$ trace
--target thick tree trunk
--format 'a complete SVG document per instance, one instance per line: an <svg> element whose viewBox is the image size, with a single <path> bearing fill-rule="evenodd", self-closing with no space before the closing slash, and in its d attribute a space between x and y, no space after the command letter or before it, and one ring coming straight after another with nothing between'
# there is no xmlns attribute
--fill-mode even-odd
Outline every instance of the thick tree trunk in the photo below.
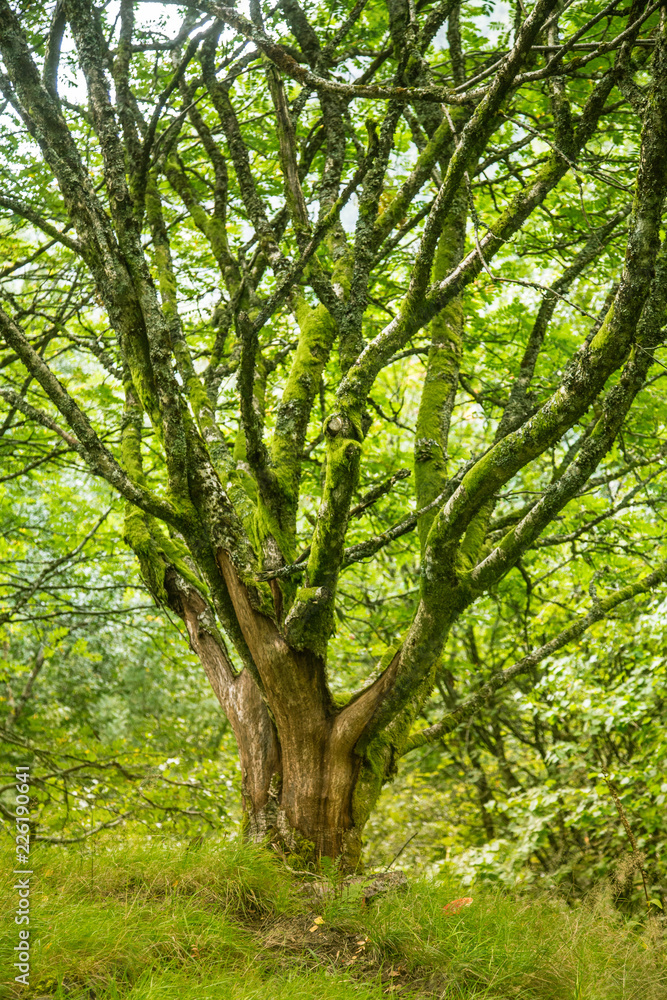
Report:
<svg viewBox="0 0 667 1000"><path fill-rule="evenodd" d="M360 771L360 762L352 750L341 745L334 718L307 740L300 740L298 733L286 741L283 751L283 775L278 814L278 832L290 851L317 861L322 857L337 859L345 870L355 869L359 863L361 848L361 830L355 821L354 810L354 797L355 787Z"/></svg>
<svg viewBox="0 0 667 1000"><path fill-rule="evenodd" d="M337 859L345 870L358 867L361 850L361 833L368 811L358 808L358 786L363 770L363 761L355 752L355 747L384 690L388 677L382 678L344 708L335 706L327 685L324 661L316 654L295 649L287 643L275 621L253 608L248 590L239 578L225 553L219 553L218 559L236 614L264 687L264 699L274 724L280 759L280 784L276 778L269 792L275 803L275 825L273 833L290 852L316 862L322 857ZM262 821L262 800L256 807L259 819L249 811L250 829L260 835L270 832Z"/></svg>
<svg viewBox="0 0 667 1000"><path fill-rule="evenodd" d="M258 842L269 840L304 863L318 863L322 857L336 859L344 870L355 870L360 862L362 828L370 809L354 807L364 766L353 749L384 688L377 683L343 709L335 707L325 682L323 663L318 657L295 650L284 641L274 621L254 609L230 562L223 558L222 565L239 620L258 671L257 681L248 669L235 673L205 600L197 590L175 572L165 580L171 606L186 623L192 649L197 655L236 736L241 764L243 804L248 838Z"/></svg>
<svg viewBox="0 0 667 1000"><path fill-rule="evenodd" d="M269 840L287 854L306 864L317 864L323 857L336 859L344 870L355 870L359 865L361 849L361 828L355 824L353 812L354 790L360 768L352 753L341 753L332 743L331 734L323 733L319 746L302 745L299 753L282 755L282 770L276 770L266 795L254 796L251 791L265 788L263 777L266 771L266 762L255 757L251 761L241 749L244 780L244 804L247 836L257 842ZM260 773L252 774L255 767Z"/></svg>

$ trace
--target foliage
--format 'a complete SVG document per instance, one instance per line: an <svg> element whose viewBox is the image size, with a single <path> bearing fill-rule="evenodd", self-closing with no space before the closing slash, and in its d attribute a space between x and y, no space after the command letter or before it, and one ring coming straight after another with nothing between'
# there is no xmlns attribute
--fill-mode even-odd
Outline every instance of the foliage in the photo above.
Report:
<svg viewBox="0 0 667 1000"><path fill-rule="evenodd" d="M387 788L368 829L368 855L377 863L385 863L413 835L398 863L438 868L447 858L466 879L483 877L509 885L523 882L557 884L574 893L585 891L599 880L612 874L618 861L633 849L609 790L607 778L615 785L640 851L647 856L653 898L665 905L665 701L664 697L665 603L656 599L639 613L593 629L574 651L545 662L533 678L493 699L466 728L409 759L394 785ZM637 912L645 905L643 887L636 877L618 890L625 908L633 898ZM482 646L487 634L478 621L473 625L482 655L494 655ZM470 656L470 634L462 640L460 665ZM439 699L430 711L440 712Z"/></svg>
<svg viewBox="0 0 667 1000"><path fill-rule="evenodd" d="M439 871L446 857L464 878L499 880L506 885L545 880L580 894L611 873L630 846L600 771L601 759L618 787L641 850L648 856L652 898L664 901L664 663L665 651L664 608L661 604L589 633L579 650L545 663L534 685L506 691L459 734L407 757L395 781L387 786L367 829L366 861L385 866L412 836L396 863L401 868ZM171 830L188 842L220 828L236 828L240 820L239 775L234 742L195 661L143 600L140 581L125 599L136 572L132 562L108 558L99 533L87 542L88 560L77 571L93 572L109 598L103 609L97 593L96 617L66 617L83 590L71 588L72 570L57 585L58 611L32 597L30 613L5 625L4 682L13 693L23 690L40 646L44 648L44 666L36 677L22 713L10 722L14 738L52 753L33 758L33 823L36 838L74 839L129 813L121 824L126 830L136 823L158 840ZM619 890L617 905L640 912L645 908L641 884ZM10 577L19 579L19 557L33 567L46 557L28 540L15 556ZM46 492L40 482L36 494L61 525L65 514L58 491ZM12 763L25 759L25 750L7 740L3 740L3 767L10 782ZM67 776L68 805L58 773L86 762L90 766ZM159 777L198 784L194 791L155 781ZM12 710L6 695L1 695L3 728ZM486 632L479 615L474 626L482 650ZM438 716L442 702L439 693L428 710ZM5 808L11 811L13 785L5 791ZM20 517L20 498L16 495L11 511ZM135 780L108 764L118 762ZM534 735L541 730L542 744L536 746ZM40 510L30 496L30 510Z"/></svg>
<svg viewBox="0 0 667 1000"><path fill-rule="evenodd" d="M234 738L197 662L165 617L156 611L139 578L132 556L117 546L119 511L114 503L101 526L95 514L95 493L84 504L79 481L62 476L53 489L38 472L31 479L8 486L3 507L2 555L4 616L0 705L2 769L7 781L0 804L3 826L12 818L13 764L32 760L32 838L74 841L115 823L158 833L169 830L191 839L209 830L239 825L239 778Z"/></svg>

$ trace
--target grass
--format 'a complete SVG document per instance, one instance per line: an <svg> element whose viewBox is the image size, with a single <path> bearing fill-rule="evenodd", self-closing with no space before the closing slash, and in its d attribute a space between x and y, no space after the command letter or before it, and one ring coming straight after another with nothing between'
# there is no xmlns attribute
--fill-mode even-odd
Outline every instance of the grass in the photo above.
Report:
<svg viewBox="0 0 667 1000"><path fill-rule="evenodd" d="M472 905L453 916L442 912L445 904L465 892L451 877L429 882L412 879L406 892L393 891L364 906L362 885L325 883L297 878L266 850L234 843L209 844L193 849L175 845L144 845L111 840L91 854L44 847L34 854L31 905L31 986L27 989L13 982L11 960L0 974L0 997L126 1000L375 1000L387 995L474 1000L667 1000L667 949L662 920L628 921L621 918L603 890L574 909L555 896L510 894L474 887ZM11 853L0 854L4 872L0 948L10 956L17 941Z"/></svg>

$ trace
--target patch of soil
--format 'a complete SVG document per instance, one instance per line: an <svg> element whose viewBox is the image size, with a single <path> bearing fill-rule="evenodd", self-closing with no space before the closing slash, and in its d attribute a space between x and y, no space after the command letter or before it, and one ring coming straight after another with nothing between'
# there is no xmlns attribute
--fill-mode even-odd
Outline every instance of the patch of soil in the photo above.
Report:
<svg viewBox="0 0 667 1000"><path fill-rule="evenodd" d="M285 916L266 920L253 928L258 937L258 951L268 952L274 960L283 958L286 966L299 961L310 967L327 967L333 972L346 971L356 978L383 984L385 994L428 998L442 996L448 981L445 973L435 973L429 968L409 968L381 951L365 933L353 933L325 921L313 911L298 916ZM378 893L378 886L367 885L357 897L360 907L365 907ZM329 895L329 886L311 883L306 889L315 902ZM385 883L379 891L405 887L405 876ZM371 892L366 895L365 888L370 888Z"/></svg>

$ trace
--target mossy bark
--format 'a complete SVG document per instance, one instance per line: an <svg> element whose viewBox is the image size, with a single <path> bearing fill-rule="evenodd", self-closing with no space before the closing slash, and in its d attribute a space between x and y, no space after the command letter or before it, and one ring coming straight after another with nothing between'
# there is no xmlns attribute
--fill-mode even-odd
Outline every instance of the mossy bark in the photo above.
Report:
<svg viewBox="0 0 667 1000"><path fill-rule="evenodd" d="M424 507L441 494L447 482L447 451L450 422L457 391L463 344L463 304L460 296L451 301L435 316L430 325L431 342L417 420L415 440L415 488L418 509ZM433 268L433 282L439 282L459 263L463 255L467 209L467 195L463 186L443 227ZM430 528L437 513L433 510L421 516L418 526L421 547L423 553Z"/></svg>

